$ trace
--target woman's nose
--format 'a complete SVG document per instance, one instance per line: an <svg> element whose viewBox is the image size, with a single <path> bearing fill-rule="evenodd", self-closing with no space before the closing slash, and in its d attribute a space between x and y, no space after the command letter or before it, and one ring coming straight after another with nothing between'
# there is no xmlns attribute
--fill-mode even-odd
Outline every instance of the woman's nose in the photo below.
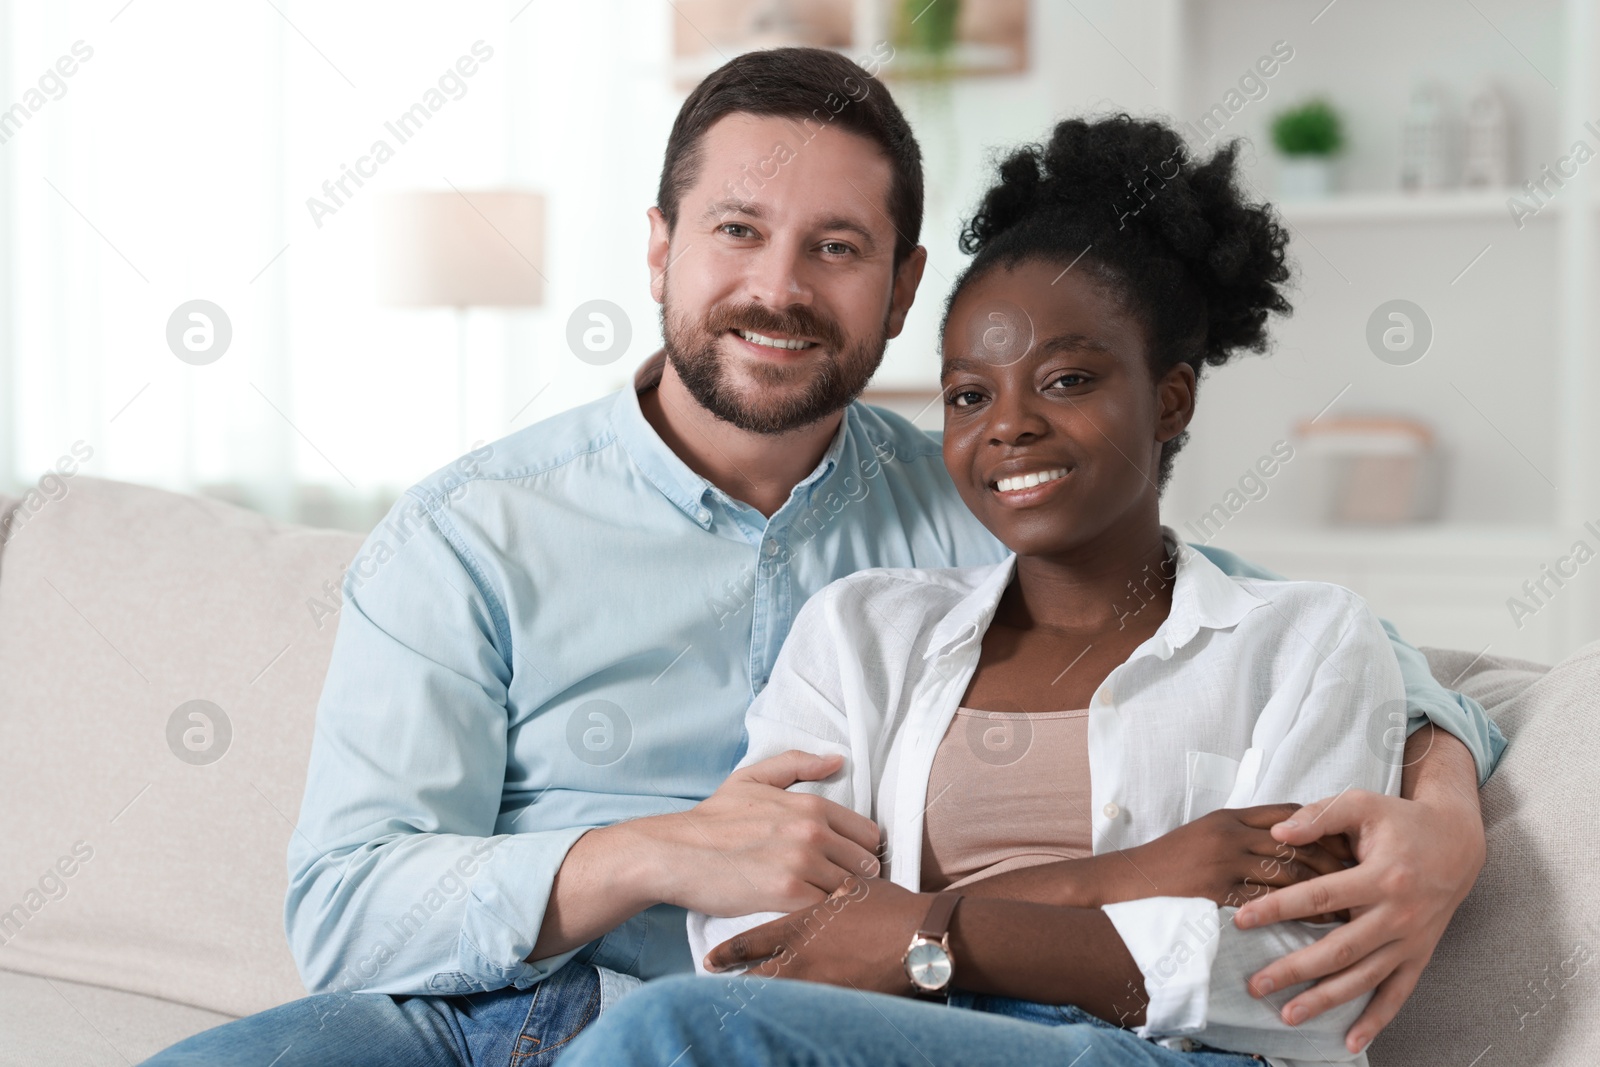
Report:
<svg viewBox="0 0 1600 1067"><path fill-rule="evenodd" d="M1007 388L998 391L990 407L989 436L998 443L1013 444L1034 439L1048 433L1049 423L1039 408L1037 397L1029 390Z"/></svg>

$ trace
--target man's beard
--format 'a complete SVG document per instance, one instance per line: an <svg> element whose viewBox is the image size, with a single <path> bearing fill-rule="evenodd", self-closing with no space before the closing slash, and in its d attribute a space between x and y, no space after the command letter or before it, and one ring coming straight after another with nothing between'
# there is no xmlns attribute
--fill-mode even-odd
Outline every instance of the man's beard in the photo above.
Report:
<svg viewBox="0 0 1600 1067"><path fill-rule="evenodd" d="M843 332L836 323L799 304L779 312L758 303L713 307L704 323L691 323L686 316L670 313L671 299L662 302L661 314L665 353L681 381L698 403L718 418L748 432L774 436L805 427L842 410L862 392L881 362L888 339L887 315L880 335L845 347ZM804 365L755 362L747 364L755 381L750 396L744 396L732 380L717 347L731 329L802 336L818 341Z"/></svg>

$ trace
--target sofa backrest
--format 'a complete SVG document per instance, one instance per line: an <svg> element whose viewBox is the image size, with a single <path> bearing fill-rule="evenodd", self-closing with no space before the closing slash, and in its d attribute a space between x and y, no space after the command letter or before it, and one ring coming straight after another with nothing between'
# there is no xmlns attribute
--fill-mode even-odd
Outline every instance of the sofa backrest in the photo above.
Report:
<svg viewBox="0 0 1600 1067"><path fill-rule="evenodd" d="M358 534L288 526L221 502L77 475L60 499L30 498L0 534L0 801L6 829L0 855L0 969L112 986L237 1015L305 995L282 932L287 844L298 814L318 699L336 628L339 580L362 540Z"/></svg>

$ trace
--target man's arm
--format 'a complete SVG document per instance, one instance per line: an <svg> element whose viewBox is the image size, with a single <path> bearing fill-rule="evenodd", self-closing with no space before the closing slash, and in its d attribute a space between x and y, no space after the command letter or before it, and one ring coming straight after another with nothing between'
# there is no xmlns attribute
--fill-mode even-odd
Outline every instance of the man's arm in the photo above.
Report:
<svg viewBox="0 0 1600 1067"><path fill-rule="evenodd" d="M535 984L565 963L577 949L658 901L716 903L718 894L770 894L769 906L800 906L832 891L846 872L830 878L819 857L835 854L853 870L877 843L876 825L852 812L780 788L809 774L829 774L835 765L799 758L775 768L754 769L689 812L641 819L612 828L510 826L516 832L497 834L507 760L507 702L513 652L495 620L506 617L493 580L462 564L448 513L408 493L390 514L409 535L400 541L387 521L370 535L346 579L335 648L322 695L299 825L290 842L286 929L302 979L312 992L458 993ZM666 874L667 892L651 880Z"/></svg>
<svg viewBox="0 0 1600 1067"><path fill-rule="evenodd" d="M557 867L584 827L496 835L507 756L506 698L512 671L495 620L494 591L465 568L445 533L449 520L412 490L369 537L345 578L336 642L321 698L299 824L290 842L286 930L302 979L311 992L459 993L534 983L549 972L523 963Z"/></svg>
<svg viewBox="0 0 1600 1067"><path fill-rule="evenodd" d="M1406 740L1402 799L1355 790L1312 804L1272 831L1279 840L1292 844L1330 833L1346 833L1360 862L1355 867L1259 898L1243 907L1234 922L1241 927L1253 928L1330 910L1350 909L1353 920L1316 944L1289 955L1256 973L1252 990L1280 990L1302 981L1321 979L1284 1006L1286 1012L1303 1011L1308 1019L1372 990L1377 991L1345 1039L1351 1051L1362 1049L1392 1020L1414 988L1457 907L1473 887L1486 855L1474 760L1465 745L1443 731L1426 728Z"/></svg>

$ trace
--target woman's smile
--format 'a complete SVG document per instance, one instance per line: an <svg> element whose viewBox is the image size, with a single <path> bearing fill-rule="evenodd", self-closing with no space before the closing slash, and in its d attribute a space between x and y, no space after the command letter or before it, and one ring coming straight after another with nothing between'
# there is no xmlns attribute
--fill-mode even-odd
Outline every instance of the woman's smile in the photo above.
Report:
<svg viewBox="0 0 1600 1067"><path fill-rule="evenodd" d="M1052 497L1065 488L1065 483L1072 472L1068 467L1039 468L1035 463L1010 464L1010 474L1003 470L996 473L989 484L997 499L1007 507L1029 507Z"/></svg>

